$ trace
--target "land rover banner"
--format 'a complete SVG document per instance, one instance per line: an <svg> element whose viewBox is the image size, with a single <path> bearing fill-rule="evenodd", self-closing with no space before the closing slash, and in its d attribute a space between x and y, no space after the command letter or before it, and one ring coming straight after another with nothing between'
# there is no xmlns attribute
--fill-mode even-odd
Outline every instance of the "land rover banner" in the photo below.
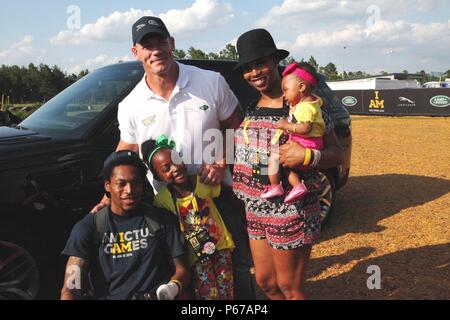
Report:
<svg viewBox="0 0 450 320"><path fill-rule="evenodd" d="M450 116L450 89L401 89L399 90L345 90L333 91L338 98L351 114L392 115L423 115Z"/></svg>

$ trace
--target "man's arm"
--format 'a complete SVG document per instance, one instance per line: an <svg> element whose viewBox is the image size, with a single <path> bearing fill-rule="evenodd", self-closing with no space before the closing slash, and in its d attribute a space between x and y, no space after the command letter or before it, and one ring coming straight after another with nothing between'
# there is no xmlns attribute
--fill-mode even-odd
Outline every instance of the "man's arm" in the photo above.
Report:
<svg viewBox="0 0 450 320"><path fill-rule="evenodd" d="M65 276L60 298L62 300L80 300L85 299L84 295L86 292L88 279L87 274L89 266L89 261L85 259L77 257L71 256L68 260L66 267Z"/></svg>
<svg viewBox="0 0 450 320"><path fill-rule="evenodd" d="M133 151L137 153L139 152L139 148L138 144L130 144L121 140L120 140L116 148L116 151L125 150L129 150Z"/></svg>
<svg viewBox="0 0 450 320"><path fill-rule="evenodd" d="M244 116L240 105L238 104L235 109L231 116L226 119L226 120L220 122L220 123L222 130L229 129L238 129L243 120Z"/></svg>
<svg viewBox="0 0 450 320"><path fill-rule="evenodd" d="M206 184L212 185L220 183L223 179L227 165L226 161L227 149L226 136L227 138L226 131L227 129L231 129L235 130L239 127L243 120L243 114L240 105L238 104L235 109L231 116L224 120L219 123L221 127L223 135L223 149L222 158L217 160L215 164L206 164L201 167L198 173L202 182ZM231 150L232 154L234 155L234 150Z"/></svg>
<svg viewBox="0 0 450 320"><path fill-rule="evenodd" d="M168 283L160 285L156 291L157 299L160 300L173 300L180 296L183 292L183 288L187 287L189 279L189 273L183 258L172 258L176 268L175 274L173 275Z"/></svg>
<svg viewBox="0 0 450 320"><path fill-rule="evenodd" d="M173 259L175 266L175 272L173 276L172 275L171 280L180 281L182 285L183 288L187 288L188 285L190 280L190 274L189 270L187 266L186 257L184 256L180 256L182 257L173 258Z"/></svg>

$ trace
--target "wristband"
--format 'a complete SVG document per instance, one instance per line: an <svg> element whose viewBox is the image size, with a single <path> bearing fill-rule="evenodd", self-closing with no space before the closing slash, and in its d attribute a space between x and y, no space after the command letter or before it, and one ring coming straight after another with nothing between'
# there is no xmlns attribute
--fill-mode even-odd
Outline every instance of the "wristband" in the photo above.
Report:
<svg viewBox="0 0 450 320"><path fill-rule="evenodd" d="M321 151L319 150L313 149L312 151L314 155L314 157L313 161L310 166L310 167L314 168L317 167L320 161L321 157Z"/></svg>
<svg viewBox="0 0 450 320"><path fill-rule="evenodd" d="M169 281L175 283L178 287L179 291L178 296L181 294L183 286L182 285L181 281L174 279L173 279Z"/></svg>
<svg viewBox="0 0 450 320"><path fill-rule="evenodd" d="M303 164L304 167L309 166L311 159L311 149L307 148L305 150L305 156Z"/></svg>

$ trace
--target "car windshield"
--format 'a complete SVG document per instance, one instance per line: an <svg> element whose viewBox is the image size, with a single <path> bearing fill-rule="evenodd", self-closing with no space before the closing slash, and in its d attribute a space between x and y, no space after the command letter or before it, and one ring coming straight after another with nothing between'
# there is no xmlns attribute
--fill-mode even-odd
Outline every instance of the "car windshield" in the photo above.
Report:
<svg viewBox="0 0 450 320"><path fill-rule="evenodd" d="M31 129L40 133L63 138L77 138L82 137L93 122L100 117L101 114L107 110L109 106L119 102L118 99L122 99L125 93L131 89L143 77L143 70L140 64L128 64L120 65L99 69L89 74L66 89L42 106L22 122L20 126L26 129Z"/></svg>

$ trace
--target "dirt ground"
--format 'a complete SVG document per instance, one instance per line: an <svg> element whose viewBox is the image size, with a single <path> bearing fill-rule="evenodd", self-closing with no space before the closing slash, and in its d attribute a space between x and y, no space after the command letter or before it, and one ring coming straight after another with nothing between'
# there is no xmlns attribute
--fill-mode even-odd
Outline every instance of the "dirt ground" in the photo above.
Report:
<svg viewBox="0 0 450 320"><path fill-rule="evenodd" d="M323 231L320 243L314 246L308 272L306 287L311 299L450 299L450 118L402 117L371 117L353 116L353 142L351 176L346 186L337 193L338 201L334 212ZM368 273L368 266L378 266L381 273L381 289L368 290L367 281L374 272Z"/></svg>

